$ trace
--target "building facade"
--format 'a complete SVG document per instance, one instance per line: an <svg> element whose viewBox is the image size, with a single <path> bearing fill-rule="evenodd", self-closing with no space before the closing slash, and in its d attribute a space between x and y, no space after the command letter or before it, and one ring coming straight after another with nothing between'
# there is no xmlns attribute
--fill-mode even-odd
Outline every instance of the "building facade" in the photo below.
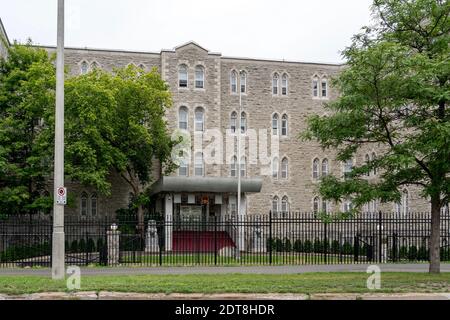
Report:
<svg viewBox="0 0 450 320"><path fill-rule="evenodd" d="M159 177L156 170L152 190L155 206L151 209L163 213L167 220L193 216L207 218L237 213L237 175L241 173L242 185L241 214L267 214L270 210L281 214L288 211L306 212L347 210L352 202L334 203L323 201L317 194L317 186L321 177L330 174L342 176L356 164L371 160L380 151L375 149L365 150L347 163L336 162L333 150L323 150L316 142L304 142L298 137L306 128L306 119L313 114L325 114L324 103L335 99L338 94L330 85L330 80L342 70L344 65L227 57L207 50L191 41L172 50L163 50L157 53L91 49L67 48L65 54L66 64L72 75L87 73L94 68L101 68L108 71L133 64L147 71L156 68L168 84L173 98L173 105L167 112L166 117L172 133L188 133L191 147L180 152L180 168L168 177ZM130 200L130 188L119 178L112 175L112 193L110 197L103 197L94 190L75 184L68 185L68 191L76 197L75 205L66 209L67 214L86 216L113 215L117 209L126 208ZM406 187L400 204L380 204L375 202L367 204L366 211L395 211L406 214L412 208L416 211L429 211L429 204L421 199L418 190ZM242 134L241 165L238 169L236 140L240 130ZM377 179L378 172L374 172L366 178ZM56 48L46 47L49 52L54 52ZM242 102L242 113L238 113Z"/></svg>

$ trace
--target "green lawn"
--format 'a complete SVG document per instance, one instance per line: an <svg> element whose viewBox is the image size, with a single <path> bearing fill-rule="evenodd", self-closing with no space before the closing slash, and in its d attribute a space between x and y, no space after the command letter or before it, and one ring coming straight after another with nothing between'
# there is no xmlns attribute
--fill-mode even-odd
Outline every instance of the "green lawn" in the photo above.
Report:
<svg viewBox="0 0 450 320"><path fill-rule="evenodd" d="M82 276L81 291L106 291L152 293L301 293L305 294L322 293L359 293L370 292L366 287L367 273L307 273L305 274L273 275L243 274L215 275L141 275L119 276ZM385 293L418 292L450 292L450 273L445 273L438 275L432 275L424 273L383 273L381 280L381 290L376 291ZM49 277L37 276L0 276L0 293L11 294L19 294L43 292L56 292L67 291L64 281L52 281Z"/></svg>

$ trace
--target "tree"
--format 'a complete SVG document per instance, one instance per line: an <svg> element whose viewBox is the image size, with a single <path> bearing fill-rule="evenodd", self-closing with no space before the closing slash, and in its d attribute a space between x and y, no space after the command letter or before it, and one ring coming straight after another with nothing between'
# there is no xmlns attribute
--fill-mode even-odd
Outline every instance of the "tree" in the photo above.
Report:
<svg viewBox="0 0 450 320"><path fill-rule="evenodd" d="M167 86L155 69L146 74L140 68L130 66L123 69L117 69L110 73L100 70L96 70L88 74L68 79L66 85L66 134L67 144L66 148L67 174L71 178L84 184L95 186L101 193L110 194L111 187L108 177L113 170L131 187L138 219L138 230L144 230L144 207L149 201L147 189L152 179L155 168L160 165L161 169L159 173L169 173L176 167L171 158L172 149L176 143L170 137L164 117L167 108L171 106L171 96Z"/></svg>
<svg viewBox="0 0 450 320"><path fill-rule="evenodd" d="M32 214L40 211L49 212L52 206L52 200L47 188L47 184L52 168L52 143L42 138L47 134L48 128L42 125L52 113L54 102L55 71L52 59L45 50L33 48L30 42L25 45L16 44L9 49L7 60L0 59L0 207L5 214Z"/></svg>
<svg viewBox="0 0 450 320"><path fill-rule="evenodd" d="M437 0L398 1L390 0L375 0L372 9L377 25L354 37L352 45L344 51L343 55L347 62L341 73L334 79L332 85L341 93L338 99L325 105L330 113L327 117L314 116L308 119L308 129L302 134L302 138L317 140L323 148L338 149L337 160L344 161L350 159L364 147L377 147L380 151L372 161L354 167L352 172L345 177L328 176L319 184L319 192L324 198L339 201L350 197L355 205L351 213L356 213L364 204L375 199L385 202L400 201L402 187L406 185L417 186L421 191L421 196L431 203L430 272L440 272L440 208L449 201L450 187L450 115L447 109L450 96L450 59L448 46L450 38L449 2ZM363 177L374 169L378 170L378 179L369 181Z"/></svg>

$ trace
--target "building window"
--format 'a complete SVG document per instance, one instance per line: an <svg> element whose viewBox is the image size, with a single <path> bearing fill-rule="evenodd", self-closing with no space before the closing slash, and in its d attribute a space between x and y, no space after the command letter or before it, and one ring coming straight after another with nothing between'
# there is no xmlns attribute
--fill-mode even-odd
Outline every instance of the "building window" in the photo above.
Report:
<svg viewBox="0 0 450 320"><path fill-rule="evenodd" d="M278 95L279 81L279 76L276 72L273 76L272 83L272 94L274 95Z"/></svg>
<svg viewBox="0 0 450 320"><path fill-rule="evenodd" d="M179 176L188 176L189 174L188 160L186 155L185 152L181 151L179 155L180 157L179 172Z"/></svg>
<svg viewBox="0 0 450 320"><path fill-rule="evenodd" d="M320 201L319 197L315 197L313 200L313 211L314 213L318 213L320 210Z"/></svg>
<svg viewBox="0 0 450 320"><path fill-rule="evenodd" d="M277 135L278 135L279 118L278 114L274 114L272 118L272 134L276 136Z"/></svg>
<svg viewBox="0 0 450 320"><path fill-rule="evenodd" d="M241 159L240 165L240 169L241 177L246 177L246 159L247 158L243 157Z"/></svg>
<svg viewBox="0 0 450 320"><path fill-rule="evenodd" d="M80 212L82 216L86 216L88 212L88 196L86 192L83 192L81 196L80 211Z"/></svg>
<svg viewBox="0 0 450 320"><path fill-rule="evenodd" d="M230 173L231 177L236 177L237 175L237 157L235 156L233 156L231 162L230 169Z"/></svg>
<svg viewBox="0 0 450 320"><path fill-rule="evenodd" d="M396 213L399 215L407 215L409 212L409 194L408 190L404 189L401 194L401 196L400 203L399 201L396 205Z"/></svg>
<svg viewBox="0 0 450 320"><path fill-rule="evenodd" d="M371 161L370 160L370 156L371 155L367 154L365 156L365 161L367 166L369 166ZM366 176L369 177L371 173L371 171L369 170L366 172Z"/></svg>
<svg viewBox="0 0 450 320"><path fill-rule="evenodd" d="M91 216L96 216L97 214L98 208L97 204L98 204L97 198L97 194L95 193L91 195L91 205L90 209L91 213Z"/></svg>
<svg viewBox="0 0 450 320"><path fill-rule="evenodd" d="M279 198L276 196L274 196L272 200L272 212L276 214L278 213L279 209Z"/></svg>
<svg viewBox="0 0 450 320"><path fill-rule="evenodd" d="M195 131L199 132L203 132L204 130L204 112L203 108L199 107L200 108L196 108L195 113Z"/></svg>
<svg viewBox="0 0 450 320"><path fill-rule="evenodd" d="M321 96L322 98L326 98L328 96L328 92L327 81L326 79L322 79L321 84Z"/></svg>
<svg viewBox="0 0 450 320"><path fill-rule="evenodd" d="M179 72L178 70L179 76L179 87L182 88L187 88L188 86L188 70L187 66L183 64L179 66Z"/></svg>
<svg viewBox="0 0 450 320"><path fill-rule="evenodd" d="M288 78L287 74L283 74L282 79L282 92L281 90L282 95L287 95L288 91Z"/></svg>
<svg viewBox="0 0 450 320"><path fill-rule="evenodd" d="M235 133L236 132L237 122L237 114L236 112L232 112L230 119L230 128L232 133Z"/></svg>
<svg viewBox="0 0 450 320"><path fill-rule="evenodd" d="M95 70L99 68L98 64L96 62L92 62L91 65L91 70Z"/></svg>
<svg viewBox="0 0 450 320"><path fill-rule="evenodd" d="M146 68L144 64L140 64L139 66L140 70L141 68L144 72Z"/></svg>
<svg viewBox="0 0 450 320"><path fill-rule="evenodd" d="M321 207L322 212L327 213L329 213L329 207L328 202L324 199L322 199L322 209Z"/></svg>
<svg viewBox="0 0 450 320"><path fill-rule="evenodd" d="M286 114L285 113L282 117L281 126L281 135L285 137L288 135L288 118Z"/></svg>
<svg viewBox="0 0 450 320"><path fill-rule="evenodd" d="M343 206L343 211L345 212L349 212L353 209L353 205L351 200L348 199L344 201Z"/></svg>
<svg viewBox="0 0 450 320"><path fill-rule="evenodd" d="M82 75L87 74L89 70L89 66L87 62L85 61L84 60L81 64L81 73Z"/></svg>
<svg viewBox="0 0 450 320"><path fill-rule="evenodd" d="M279 162L278 158L275 157L272 162L272 176L274 179L278 179L279 169Z"/></svg>
<svg viewBox="0 0 450 320"><path fill-rule="evenodd" d="M353 169L353 161L354 160L351 159L347 160L344 164L344 178L347 178L351 173Z"/></svg>
<svg viewBox="0 0 450 320"><path fill-rule="evenodd" d="M182 106L179 110L179 129L186 130L188 129L188 110L186 107Z"/></svg>
<svg viewBox="0 0 450 320"><path fill-rule="evenodd" d="M376 153L374 152L372 152L372 157L371 159L373 163L376 159ZM377 175L377 169L374 165L373 170L373 175Z"/></svg>
<svg viewBox="0 0 450 320"><path fill-rule="evenodd" d="M204 70L203 66L197 66L195 70L195 88L198 88L203 89L204 87Z"/></svg>
<svg viewBox="0 0 450 320"><path fill-rule="evenodd" d="M319 82L318 78L314 78L312 82L313 97L318 97L319 95Z"/></svg>
<svg viewBox="0 0 450 320"><path fill-rule="evenodd" d="M287 158L283 158L281 164L281 178L283 179L287 179L288 177L288 160Z"/></svg>
<svg viewBox="0 0 450 320"><path fill-rule="evenodd" d="M195 154L194 166L195 176L204 176L204 167L203 154L200 152L199 152Z"/></svg>
<svg viewBox="0 0 450 320"><path fill-rule="evenodd" d="M326 159L325 158L322 162L322 177L324 177L328 176L329 172L328 160Z"/></svg>
<svg viewBox="0 0 450 320"><path fill-rule="evenodd" d="M247 117L245 112L242 112L241 117L241 133L245 133L247 130Z"/></svg>
<svg viewBox="0 0 450 320"><path fill-rule="evenodd" d="M313 173L312 175L314 180L318 180L319 178L319 166L320 160L317 158L313 160L313 168L312 173Z"/></svg>
<svg viewBox="0 0 450 320"><path fill-rule="evenodd" d="M246 93L247 74L245 73L247 72L242 71L240 75L240 83L241 93Z"/></svg>
<svg viewBox="0 0 450 320"><path fill-rule="evenodd" d="M282 199L281 206L281 210L283 214L285 214L289 212L289 201L287 196L284 196Z"/></svg>
<svg viewBox="0 0 450 320"><path fill-rule="evenodd" d="M237 93L237 72L233 70L231 73L230 79L231 87L231 92L233 93Z"/></svg>

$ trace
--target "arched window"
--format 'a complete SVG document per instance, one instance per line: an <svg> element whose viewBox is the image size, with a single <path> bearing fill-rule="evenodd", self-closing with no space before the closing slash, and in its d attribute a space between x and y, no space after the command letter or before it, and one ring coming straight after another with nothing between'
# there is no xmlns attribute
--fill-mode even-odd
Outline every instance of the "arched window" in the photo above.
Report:
<svg viewBox="0 0 450 320"><path fill-rule="evenodd" d="M352 172L353 168L353 161L352 159L348 159L344 164L344 177L348 177L351 172Z"/></svg>
<svg viewBox="0 0 450 320"><path fill-rule="evenodd" d="M272 177L276 179L278 179L279 169L279 160L276 156L274 159L273 157L272 166Z"/></svg>
<svg viewBox="0 0 450 320"><path fill-rule="evenodd" d="M240 75L240 83L241 93L246 93L247 74L245 71L242 71Z"/></svg>
<svg viewBox="0 0 450 320"><path fill-rule="evenodd" d="M320 160L317 158L313 160L313 165L312 176L314 180L318 180L319 178L319 170Z"/></svg>
<svg viewBox="0 0 450 320"><path fill-rule="evenodd" d="M276 73L273 75L272 84L272 94L274 95L278 95L279 85L279 77L278 73Z"/></svg>
<svg viewBox="0 0 450 320"><path fill-rule="evenodd" d="M313 97L319 97L319 79L316 77L314 77L312 81L312 89Z"/></svg>
<svg viewBox="0 0 450 320"><path fill-rule="evenodd" d="M288 160L286 157L282 159L281 168L281 178L283 179L287 179L288 177Z"/></svg>
<svg viewBox="0 0 450 320"><path fill-rule="evenodd" d="M272 118L272 134L274 135L278 135L279 122L279 118L278 114L274 114Z"/></svg>
<svg viewBox="0 0 450 320"><path fill-rule="evenodd" d="M235 156L233 156L231 160L230 169L230 173L231 177L236 177L237 175L237 157Z"/></svg>
<svg viewBox="0 0 450 320"><path fill-rule="evenodd" d="M231 73L230 77L231 91L233 93L237 93L237 73L234 69Z"/></svg>
<svg viewBox="0 0 450 320"><path fill-rule="evenodd" d="M315 197L313 200L313 211L314 213L318 213L320 209L320 201L319 197Z"/></svg>
<svg viewBox="0 0 450 320"><path fill-rule="evenodd" d="M145 71L146 68L144 64L140 64L139 67L141 69Z"/></svg>
<svg viewBox="0 0 450 320"><path fill-rule="evenodd" d="M374 152L372 152L372 156L371 160L374 161L376 160L376 153ZM374 165L373 170L373 175L377 175L377 169Z"/></svg>
<svg viewBox="0 0 450 320"><path fill-rule="evenodd" d="M247 158L243 157L241 159L240 165L240 169L241 177L245 177L246 175L246 159Z"/></svg>
<svg viewBox="0 0 450 320"><path fill-rule="evenodd" d="M180 152L179 157L180 155L179 172L179 176L188 176L189 174L189 169L187 155L185 152L181 151Z"/></svg>
<svg viewBox="0 0 450 320"><path fill-rule="evenodd" d="M85 61L84 60L81 64L81 73L82 75L87 74L89 70L89 66L87 62Z"/></svg>
<svg viewBox="0 0 450 320"><path fill-rule="evenodd" d="M91 216L96 216L98 211L98 207L97 194L95 193L94 192L91 196L91 204L90 208Z"/></svg>
<svg viewBox="0 0 450 320"><path fill-rule="evenodd" d="M281 90L282 95L287 95L288 91L288 78L287 74L283 74L282 79L282 92Z"/></svg>
<svg viewBox="0 0 450 320"><path fill-rule="evenodd" d="M235 133L236 132L237 124L237 114L236 112L232 112L231 114L230 121L230 128L232 133Z"/></svg>
<svg viewBox="0 0 450 320"><path fill-rule="evenodd" d="M281 206L281 210L284 214L289 212L289 201L287 196L284 196L282 199Z"/></svg>
<svg viewBox="0 0 450 320"><path fill-rule="evenodd" d="M326 213L329 213L329 209L328 202L324 199L322 199L322 206L321 210Z"/></svg>
<svg viewBox="0 0 450 320"><path fill-rule="evenodd" d="M247 130L247 117L245 112L242 112L241 117L241 133L245 133Z"/></svg>
<svg viewBox="0 0 450 320"><path fill-rule="evenodd" d="M194 165L195 176L204 176L204 167L203 154L200 152L199 152L195 154Z"/></svg>
<svg viewBox="0 0 450 320"><path fill-rule="evenodd" d="M203 66L196 66L195 71L195 88L204 88L204 70Z"/></svg>
<svg viewBox="0 0 450 320"><path fill-rule="evenodd" d="M184 88L188 87L188 69L186 65L183 64L179 66L178 74L179 80L179 86L180 88Z"/></svg>
<svg viewBox="0 0 450 320"><path fill-rule="evenodd" d="M95 70L99 68L98 64L96 62L92 62L91 65L91 70Z"/></svg>
<svg viewBox="0 0 450 320"><path fill-rule="evenodd" d="M188 129L188 110L186 107L182 106L179 110L179 129L186 130Z"/></svg>
<svg viewBox="0 0 450 320"><path fill-rule="evenodd" d="M195 131L199 132L203 132L204 130L204 109L200 107L197 107L195 111Z"/></svg>
<svg viewBox="0 0 450 320"><path fill-rule="evenodd" d="M282 117L281 126L281 135L283 136L287 136L288 134L288 117L285 113Z"/></svg>
<svg viewBox="0 0 450 320"><path fill-rule="evenodd" d="M278 214L279 208L279 200L278 196L274 196L272 200L272 212L276 214L277 212Z"/></svg>
<svg viewBox="0 0 450 320"><path fill-rule="evenodd" d="M88 196L86 192L84 192L81 194L80 205L80 212L82 216L86 216L88 212Z"/></svg>
<svg viewBox="0 0 450 320"><path fill-rule="evenodd" d="M350 199L346 199L343 204L343 211L345 212L349 212L353 209L353 205L351 200Z"/></svg>
<svg viewBox="0 0 450 320"><path fill-rule="evenodd" d="M365 161L368 166L370 163L370 156L371 155L367 154L365 156ZM370 170L366 172L366 176L367 176L369 177L371 172L370 171Z"/></svg>
<svg viewBox="0 0 450 320"><path fill-rule="evenodd" d="M328 83L326 78L322 78L321 83L321 96L322 98L326 98L328 95L328 87L327 83Z"/></svg>
<svg viewBox="0 0 450 320"><path fill-rule="evenodd" d="M322 177L324 177L328 176L329 172L328 160L326 159L325 158L322 162Z"/></svg>

